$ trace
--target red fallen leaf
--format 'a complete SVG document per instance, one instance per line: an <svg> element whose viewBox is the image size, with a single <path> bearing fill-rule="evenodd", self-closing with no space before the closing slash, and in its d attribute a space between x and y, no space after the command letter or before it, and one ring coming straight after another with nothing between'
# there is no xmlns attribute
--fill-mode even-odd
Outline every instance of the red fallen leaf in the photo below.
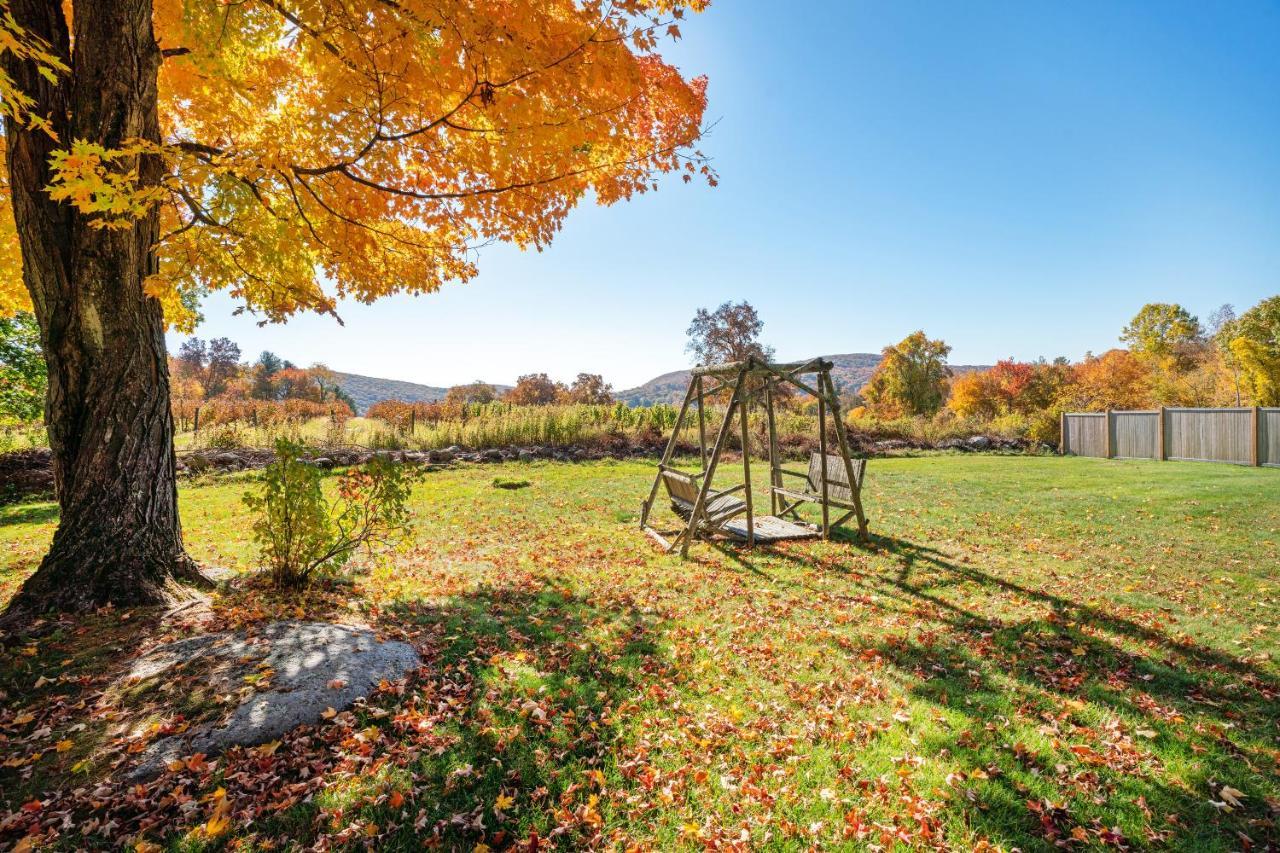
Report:
<svg viewBox="0 0 1280 853"><path fill-rule="evenodd" d="M399 808L403 805L404 799L403 795L400 791L396 790L389 795L388 804L394 809Z"/></svg>
<svg viewBox="0 0 1280 853"><path fill-rule="evenodd" d="M347 683L344 679L333 679L327 683L330 689L341 689L345 687Z"/></svg>
<svg viewBox="0 0 1280 853"><path fill-rule="evenodd" d="M43 803L38 799L34 799L22 805L22 810L31 813L39 812L43 807Z"/></svg>

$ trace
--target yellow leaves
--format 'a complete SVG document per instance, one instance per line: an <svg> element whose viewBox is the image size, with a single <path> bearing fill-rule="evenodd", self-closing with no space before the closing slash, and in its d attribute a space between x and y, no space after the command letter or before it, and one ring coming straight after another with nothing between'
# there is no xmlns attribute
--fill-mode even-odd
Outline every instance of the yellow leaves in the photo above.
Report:
<svg viewBox="0 0 1280 853"><path fill-rule="evenodd" d="M58 753L66 752L74 747L74 742L69 739L64 739L57 742L55 748Z"/></svg>
<svg viewBox="0 0 1280 853"><path fill-rule="evenodd" d="M213 804L211 810L201 830L205 836L211 839L219 837L230 830L230 804L224 787L218 787L215 791L203 798L205 802Z"/></svg>
<svg viewBox="0 0 1280 853"><path fill-rule="evenodd" d="M53 151L50 160L52 175L48 191L54 201L68 201L81 212L94 215L89 221L94 227L127 228L168 194L162 186L140 186L137 164L142 153L152 151L154 147L135 142L118 149L109 149L86 140L74 140L70 148Z"/></svg>
<svg viewBox="0 0 1280 853"><path fill-rule="evenodd" d="M505 793L500 793L496 799L493 806L495 811L507 811L515 804L515 798Z"/></svg>

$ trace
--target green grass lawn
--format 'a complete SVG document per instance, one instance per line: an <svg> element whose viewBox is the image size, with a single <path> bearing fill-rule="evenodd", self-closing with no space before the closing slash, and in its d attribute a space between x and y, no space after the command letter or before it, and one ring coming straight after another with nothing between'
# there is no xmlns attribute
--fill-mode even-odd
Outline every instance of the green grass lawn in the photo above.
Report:
<svg viewBox="0 0 1280 853"><path fill-rule="evenodd" d="M232 586L214 600L216 624L240 624L281 614L340 615L417 643L428 665L400 696L391 690L264 755L239 749L204 770L171 772L140 790L90 797L95 778L115 785L115 765L155 732L112 732L101 722L103 686L136 652L147 614L105 614L1 657L0 745L21 763L0 768L0 818L32 799L75 810L75 826L115 816L125 836L192 850L237 840L251 848L330 837L336 846L415 850L434 838L447 849L500 848L536 841L558 847L918 847L1052 849L1056 846L1235 850L1280 843L1280 471L1216 465L1041 457L939 456L871 460L864 497L875 541L798 542L756 549L698 543L687 562L662 554L635 526L654 466L641 462L465 466L430 472L415 492L416 539L392 560L371 565L346 586L293 602ZM190 551L203 563L249 570L254 562L239 498L248 474L183 488L183 522ZM33 570L57 520L53 504L0 506L0 600ZM230 805L230 828L207 824L221 786ZM79 716L54 712L86 700Z"/></svg>

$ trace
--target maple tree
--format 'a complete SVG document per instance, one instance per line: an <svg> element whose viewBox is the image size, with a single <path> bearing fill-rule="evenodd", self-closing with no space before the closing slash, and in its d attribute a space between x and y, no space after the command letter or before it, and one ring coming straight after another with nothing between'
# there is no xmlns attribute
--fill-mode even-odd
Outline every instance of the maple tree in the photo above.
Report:
<svg viewBox="0 0 1280 853"><path fill-rule="evenodd" d="M600 374L579 373L576 378L561 395L563 402L574 404L587 404L594 405L611 403L614 401L611 384L605 382Z"/></svg>
<svg viewBox="0 0 1280 853"><path fill-rule="evenodd" d="M931 415L937 412L946 398L951 372L945 361L952 348L941 340L929 340L923 331L918 331L882 351L882 359L862 393L867 402L874 411L887 416L916 415Z"/></svg>
<svg viewBox="0 0 1280 853"><path fill-rule="evenodd" d="M525 374L518 378L515 386L508 391L503 397L504 402L520 405L551 405L567 390L561 383L557 383L550 379L546 373Z"/></svg>
<svg viewBox="0 0 1280 853"><path fill-rule="evenodd" d="M450 387L446 393L445 402L455 407L471 403L478 403L482 404L493 402L497 397L497 391L493 386L480 380L477 380L469 384Z"/></svg>
<svg viewBox="0 0 1280 853"><path fill-rule="evenodd" d="M8 0L0 32L7 177L0 200L0 312L34 308L50 376L48 421L61 513L52 547L11 607L82 609L108 601L124 604L164 600L168 580L201 581L183 547L178 516L164 327L191 328L200 294L222 287L268 322L305 310L334 314L342 297L368 302L391 292L422 293L475 276L475 247L496 240L539 249L551 239L572 207L588 195L607 205L651 189L659 172L716 178L696 149L705 105L705 78L688 79L658 54L659 39L679 36L679 20L706 0L619 0L610 4L569 0L351 0L256 0L228 5L178 0Z"/></svg>

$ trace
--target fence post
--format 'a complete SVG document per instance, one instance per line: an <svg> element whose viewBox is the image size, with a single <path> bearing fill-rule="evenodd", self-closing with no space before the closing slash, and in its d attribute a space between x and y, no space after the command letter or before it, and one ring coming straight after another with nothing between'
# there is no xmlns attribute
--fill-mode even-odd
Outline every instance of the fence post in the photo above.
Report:
<svg viewBox="0 0 1280 853"><path fill-rule="evenodd" d="M1260 464L1259 450L1260 438L1260 408L1256 405L1251 408L1251 465L1257 468Z"/></svg>
<svg viewBox="0 0 1280 853"><path fill-rule="evenodd" d="M198 436L199 430L200 412L200 408L198 405L195 409L194 418L193 434Z"/></svg>
<svg viewBox="0 0 1280 853"><path fill-rule="evenodd" d="M1067 447L1067 416L1065 410L1060 413L1060 432L1059 455L1065 455Z"/></svg>
<svg viewBox="0 0 1280 853"><path fill-rule="evenodd" d="M1157 438L1157 461L1166 461L1166 407L1161 405L1158 410L1158 416L1159 420Z"/></svg>
<svg viewBox="0 0 1280 853"><path fill-rule="evenodd" d="M1105 418L1104 437L1105 441L1104 446L1104 458L1112 458L1113 449L1112 444L1112 435L1113 413L1109 407L1105 413Z"/></svg>

